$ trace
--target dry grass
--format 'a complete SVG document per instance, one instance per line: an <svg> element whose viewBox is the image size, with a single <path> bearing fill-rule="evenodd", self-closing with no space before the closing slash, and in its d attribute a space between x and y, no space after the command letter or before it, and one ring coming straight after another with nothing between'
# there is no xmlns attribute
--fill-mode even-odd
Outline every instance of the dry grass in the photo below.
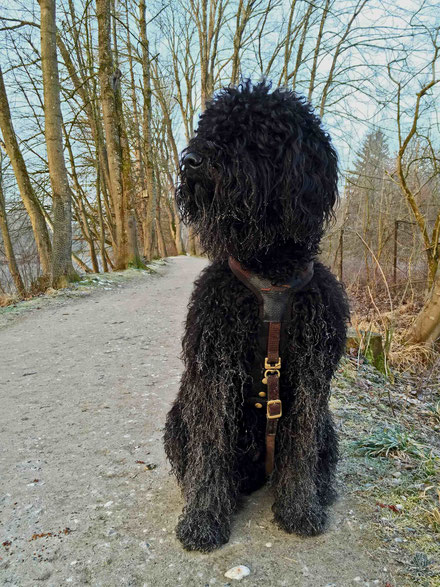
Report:
<svg viewBox="0 0 440 587"><path fill-rule="evenodd" d="M435 532L440 534L440 509L438 508L434 508L432 511L426 510L426 519L427 523L431 525L431 526Z"/></svg>
<svg viewBox="0 0 440 587"><path fill-rule="evenodd" d="M388 365L400 372L407 372L413 374L419 374L431 369L439 370L440 357L438 348L419 344L409 344L405 342L406 333L424 304L424 292L411 289L410 293L404 286L398 291L394 291L390 300L388 291L376 287L373 295L369 288L349 287L348 291L352 310L351 319L352 325L357 331L376 332L382 335L386 353Z"/></svg>
<svg viewBox="0 0 440 587"><path fill-rule="evenodd" d="M30 286L29 291L30 296L35 296L46 292L49 287L50 287L51 283L50 277L47 275L42 275L33 280Z"/></svg>
<svg viewBox="0 0 440 587"><path fill-rule="evenodd" d="M0 307L6 307L13 304L17 303L20 299L16 296L9 294L0 293Z"/></svg>

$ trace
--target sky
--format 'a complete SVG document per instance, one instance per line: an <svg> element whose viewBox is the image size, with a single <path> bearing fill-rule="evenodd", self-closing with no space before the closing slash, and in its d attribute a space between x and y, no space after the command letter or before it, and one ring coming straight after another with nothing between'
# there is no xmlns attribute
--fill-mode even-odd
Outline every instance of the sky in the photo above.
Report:
<svg viewBox="0 0 440 587"><path fill-rule="evenodd" d="M338 151L342 170L350 170L363 139L369 131L380 128L388 138L391 153L398 147L396 120L396 85L390 80L386 65L396 59L391 67L392 75L403 84L402 119L404 130L409 129L416 93L432 73L428 65L432 53L428 32L440 26L440 13L438 0L401 0L397 3L386 0L367 0L366 6L356 21L356 31L351 48L344 52L338 66L340 70L347 69L336 92L340 89L344 98L324 114L324 124L331 135ZM27 156L33 160L37 169L41 164L39 157L44 157L44 146L38 134L38 124L42 111L32 87L39 74L38 63L31 67L34 79L28 77L18 68L21 56L25 62L35 60L36 55L24 37L30 37L38 50L39 30L27 27L10 34L0 32L0 62L4 72L16 132L35 152L27 151ZM170 0L159 17L148 25L152 50L164 64L169 60L167 40L162 25L172 16L182 20L187 17L188 3L180 0ZM0 15L10 18L21 18L38 22L39 8L36 0L10 0L7 5L3 0ZM423 102L423 108L430 106L429 114L423 117L423 132L428 134L438 146L439 131L438 110L431 105L439 98L440 83ZM263 49L270 52L277 41L284 25L290 6L289 0L280 0L279 8L273 13L272 33L265 39ZM325 42L338 38L347 19L342 13L357 0L336 0L332 26L324 35ZM254 78L260 76L253 51L246 51L242 60L242 75ZM333 56L331 52L319 61L319 76L324 78L330 67ZM317 21L306 44L305 53L313 51L318 23ZM222 51L229 51L230 37L226 26L219 45ZM148 3L151 19L161 8L162 0L154 0ZM176 135L179 148L183 148L185 142L182 128L176 127ZM75 113L64 105L64 120L71 120ZM64 0L57 2L60 27ZM302 85L300 75L296 91L307 91L307 85ZM198 44L195 38L192 50L197 59ZM306 0L297 0L304 11L308 5ZM19 89L20 82L26 90L25 95ZM80 14L80 1L74 0ZM142 77L139 68L136 77ZM291 60L297 58L294 51ZM137 27L132 21L133 31Z"/></svg>

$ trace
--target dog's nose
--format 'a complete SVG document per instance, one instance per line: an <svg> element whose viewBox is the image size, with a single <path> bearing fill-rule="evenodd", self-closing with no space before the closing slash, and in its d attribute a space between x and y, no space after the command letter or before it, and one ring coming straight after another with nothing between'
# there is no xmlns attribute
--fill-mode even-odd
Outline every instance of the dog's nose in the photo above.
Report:
<svg viewBox="0 0 440 587"><path fill-rule="evenodd" d="M202 156L195 152L189 152L184 156L183 161L184 165L187 166L194 168L198 167L202 164L203 160Z"/></svg>

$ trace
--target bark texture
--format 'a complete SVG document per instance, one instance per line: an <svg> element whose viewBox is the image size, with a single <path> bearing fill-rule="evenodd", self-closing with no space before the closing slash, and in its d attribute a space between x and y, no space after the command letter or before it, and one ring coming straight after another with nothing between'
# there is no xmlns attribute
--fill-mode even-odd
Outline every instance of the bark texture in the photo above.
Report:
<svg viewBox="0 0 440 587"><path fill-rule="evenodd" d="M41 20L41 55L43 79L45 123L45 137L53 203L53 230L52 283L54 288L62 287L69 281L75 278L76 274L71 261L72 251L72 223L71 202L72 196L63 151L62 124L62 117L60 99L60 86L57 59L56 36L56 5L55 0L40 0Z"/></svg>
<svg viewBox="0 0 440 587"><path fill-rule="evenodd" d="M143 148L145 164L147 196L146 215L144 222L144 255L147 260L151 260L153 253L153 239L155 220L155 216L157 193L154 172L154 166L152 156L152 134L151 130L152 110L152 105L151 70L149 52L149 43L147 35L145 13L146 9L145 0L140 0L139 7L139 29L142 48L143 93L144 100L143 107Z"/></svg>
<svg viewBox="0 0 440 587"><path fill-rule="evenodd" d="M101 89L101 101L107 150L109 177L109 187L115 219L115 269L124 269L131 265L142 266L137 249L137 243L131 238L133 231L130 225L136 222L131 210L132 180L131 162L127 134L124 121L120 91L120 84L121 72L113 61L111 34L111 2L107 0L97 0L96 5L98 25L99 80ZM116 40L115 36L113 51L117 54Z"/></svg>
<svg viewBox="0 0 440 587"><path fill-rule="evenodd" d="M0 126L6 151L8 156L11 161L18 186L21 198L31 221L32 228L38 251L41 266L44 274L50 274L51 268L51 243L48 231L42 210L37 198L33 190L29 176L18 142L12 123L11 115L3 78L2 72L0 67Z"/></svg>
<svg viewBox="0 0 440 587"><path fill-rule="evenodd" d="M5 200L2 185L0 178L0 233L2 237L5 253L9 269L15 285L18 294L23 298L26 294L26 290L16 261L6 215Z"/></svg>
<svg viewBox="0 0 440 587"><path fill-rule="evenodd" d="M408 333L407 341L411 343L434 343L440 336L440 276L438 276L435 282L430 296L422 310L417 317L414 323Z"/></svg>

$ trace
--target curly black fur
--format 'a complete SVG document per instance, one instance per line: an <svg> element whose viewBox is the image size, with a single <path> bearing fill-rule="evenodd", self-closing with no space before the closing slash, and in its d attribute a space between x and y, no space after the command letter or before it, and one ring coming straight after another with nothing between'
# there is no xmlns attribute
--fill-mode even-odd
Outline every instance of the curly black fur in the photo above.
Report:
<svg viewBox="0 0 440 587"><path fill-rule="evenodd" d="M165 450L187 502L177 527L177 535L186 549L208 551L228 541L231 519L240 495L255 490L265 482L264 463L266 418L264 412L246 404L244 398L251 395L255 384L252 374L258 355L260 323L256 298L231 272L226 261L230 254L253 271L278 283L286 281L294 270L315 259L325 225L332 216L337 197L337 158L329 137L308 102L290 91L277 89L271 93L268 83L225 88L210 102L201 117L197 133L184 152L176 198L184 220L193 225L213 262L199 276L190 302L183 342L184 373L178 396L166 419ZM338 454L336 434L328 407L330 381L344 348L348 308L344 290L327 268L315 261L314 279L293 296L291 318L286 327L287 335L281 353L283 363L280 392L284 411L277 432L275 469L270 479L275 498L273 509L277 524L286 531L314 536L325 528L327 506L335 499L334 476ZM193 167L184 161L187 153L196 153L201 163Z"/></svg>

